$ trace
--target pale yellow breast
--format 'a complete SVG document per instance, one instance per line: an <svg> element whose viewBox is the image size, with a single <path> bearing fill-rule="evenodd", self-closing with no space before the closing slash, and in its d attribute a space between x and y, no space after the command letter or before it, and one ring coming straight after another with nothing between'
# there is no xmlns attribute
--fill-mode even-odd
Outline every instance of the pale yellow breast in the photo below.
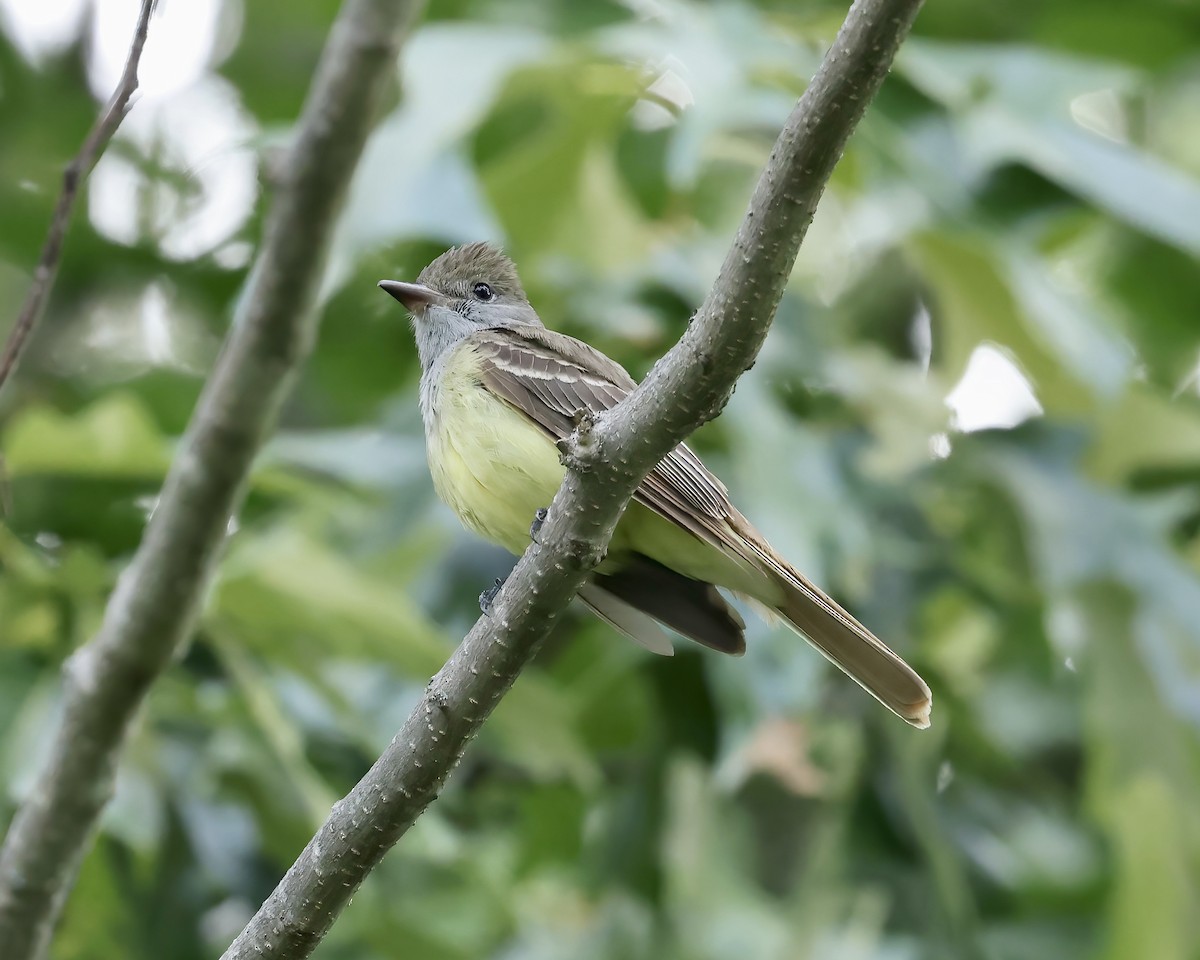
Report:
<svg viewBox="0 0 1200 960"><path fill-rule="evenodd" d="M427 422L427 450L435 490L469 529L519 555L529 543L529 528L538 509L549 505L565 474L555 446L540 428L479 385L480 360L470 343L462 343L447 361Z"/></svg>
<svg viewBox="0 0 1200 960"><path fill-rule="evenodd" d="M426 429L429 464L437 493L469 529L518 555L528 547L530 526L538 510L551 504L565 474L557 449L547 435L529 419L490 393L479 383L480 359L469 340L454 348L439 379L439 388L430 403ZM703 542L640 503L633 502L618 525L601 571L613 566L626 551L638 552L686 575L755 596L763 596L762 572L751 571L730 555Z"/></svg>

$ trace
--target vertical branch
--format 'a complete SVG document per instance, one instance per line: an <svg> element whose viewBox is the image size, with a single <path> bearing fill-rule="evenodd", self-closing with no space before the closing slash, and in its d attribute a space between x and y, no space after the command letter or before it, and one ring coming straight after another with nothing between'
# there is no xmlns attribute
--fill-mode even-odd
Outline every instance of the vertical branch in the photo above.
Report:
<svg viewBox="0 0 1200 960"><path fill-rule="evenodd" d="M316 333L315 296L329 241L348 184L382 100L393 81L398 48L421 0L345 0L323 51L267 223L265 236L223 351L205 387L137 553L112 594L98 635L73 655L66 666L61 722L33 789L14 819L0 853L0 942L5 960L35 960L43 955L99 814L111 794L115 769L130 726L148 690L189 635L218 558L230 518L240 504L252 461L273 425L288 388Z"/></svg>

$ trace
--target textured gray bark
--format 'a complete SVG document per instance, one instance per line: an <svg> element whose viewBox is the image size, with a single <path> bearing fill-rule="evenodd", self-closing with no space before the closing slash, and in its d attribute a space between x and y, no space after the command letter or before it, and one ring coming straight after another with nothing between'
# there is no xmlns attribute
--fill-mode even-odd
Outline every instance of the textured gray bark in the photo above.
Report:
<svg viewBox="0 0 1200 960"><path fill-rule="evenodd" d="M588 573L601 560L618 519L638 483L660 458L724 406L738 377L749 368L763 342L819 198L849 136L881 84L922 0L857 0L814 80L787 121L758 183L748 211L714 287L681 341L658 363L635 394L594 423L584 423L562 452L569 471L535 544L526 551L493 604L430 683L420 703L368 774L343 798L259 911L224 955L225 960L292 960L310 955L373 866L433 800L482 723L531 658Z"/></svg>
<svg viewBox="0 0 1200 960"><path fill-rule="evenodd" d="M43 955L95 824L112 791L115 768L128 730L146 693L190 633L224 540L229 520L241 502L252 461L275 422L278 409L315 335L315 295L329 240L351 176L385 93L394 81L397 50L421 0L345 0L328 40L279 180L261 249L220 359L203 392L135 558L117 583L98 635L71 657L64 670L63 717L33 790L16 815L0 852L0 942L4 960L32 960Z"/></svg>

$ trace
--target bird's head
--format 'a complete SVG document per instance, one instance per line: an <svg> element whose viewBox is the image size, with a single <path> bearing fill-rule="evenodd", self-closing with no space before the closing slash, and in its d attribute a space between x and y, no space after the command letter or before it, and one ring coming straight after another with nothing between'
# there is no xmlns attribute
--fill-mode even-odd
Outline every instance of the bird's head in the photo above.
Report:
<svg viewBox="0 0 1200 960"><path fill-rule="evenodd" d="M406 307L411 314L422 368L427 370L447 349L477 329L521 325L542 325L526 296L512 260L495 246L481 241L448 250L422 270L415 283L390 280L379 281L379 286Z"/></svg>
<svg viewBox="0 0 1200 960"><path fill-rule="evenodd" d="M529 303L512 260L495 246L481 241L449 249L423 269L414 283L390 280L380 281L379 286L405 306L412 315L418 331L423 327L448 323L458 326L464 321L482 326L496 326L517 323L540 323Z"/></svg>

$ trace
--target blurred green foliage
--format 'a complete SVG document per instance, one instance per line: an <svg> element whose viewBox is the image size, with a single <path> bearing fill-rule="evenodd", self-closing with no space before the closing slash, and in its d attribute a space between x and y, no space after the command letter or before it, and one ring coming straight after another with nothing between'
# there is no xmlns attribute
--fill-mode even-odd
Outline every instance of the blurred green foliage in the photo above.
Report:
<svg viewBox="0 0 1200 960"><path fill-rule="evenodd" d="M929 2L885 90L851 144L813 226L761 361L697 444L776 545L919 665L936 693L931 732L907 730L785 632L756 622L742 661L683 647L671 661L648 656L580 613L562 626L474 745L443 796L366 884L317 955L323 958L685 959L1200 958L1200 391L1200 7L1176 1ZM711 283L774 136L845 11L840 2L435 0L403 56L401 93L380 125L357 176L323 288L323 331L277 437L265 452L193 644L152 694L53 952L56 960L215 957L259 904L329 809L366 769L477 612L475 597L510 561L465 534L431 495L415 401L416 360L404 318L373 282L411 276L446 244L485 237L506 243L542 316L642 372L674 341ZM16 381L0 397L10 508L0 536L0 820L26 793L54 722L62 660L91 634L141 530L246 275L280 153L336 7L332 0L165 3L152 25L142 97L98 170L72 232L51 308ZM48 34L24 0L0 1L0 295L10 307L22 298L63 169L111 81L135 5L77 0L83 19Z"/></svg>

